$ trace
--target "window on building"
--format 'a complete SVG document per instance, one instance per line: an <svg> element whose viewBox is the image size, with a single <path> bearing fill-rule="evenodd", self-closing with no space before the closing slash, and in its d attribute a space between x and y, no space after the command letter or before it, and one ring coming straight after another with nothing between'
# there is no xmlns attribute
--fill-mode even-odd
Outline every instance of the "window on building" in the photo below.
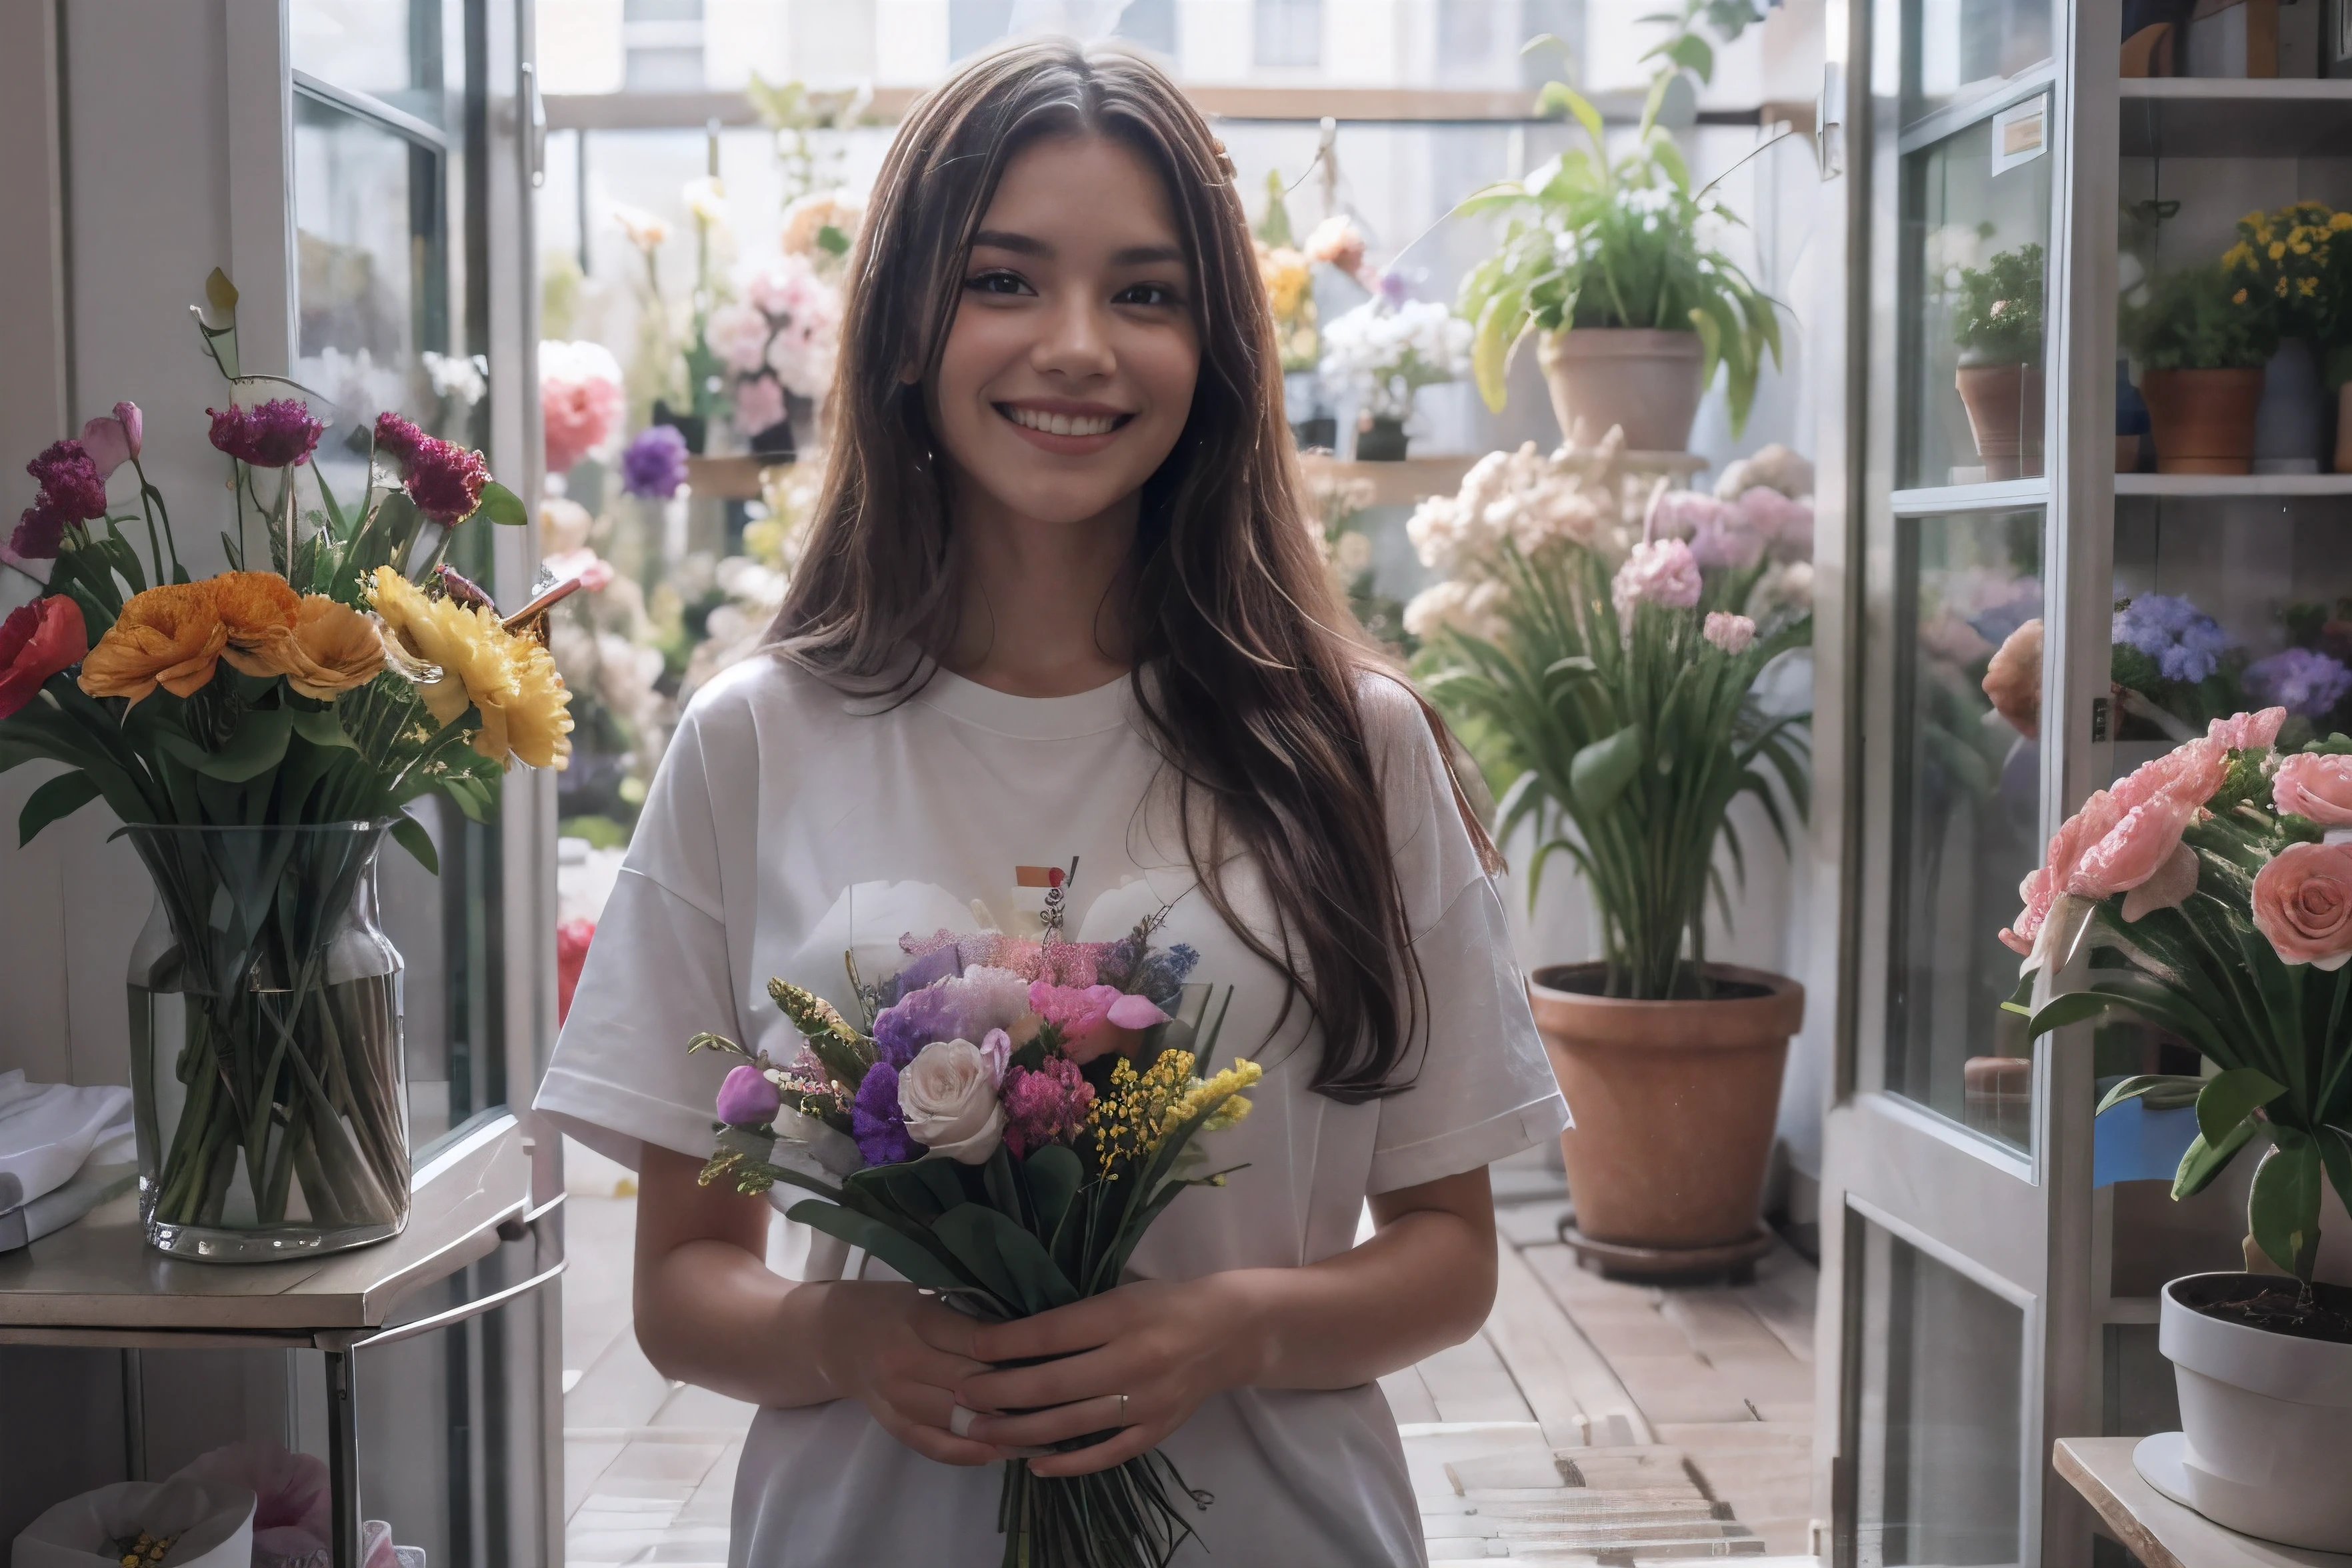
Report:
<svg viewBox="0 0 2352 1568"><path fill-rule="evenodd" d="M1322 0L1256 0L1254 11L1254 62L1257 67L1313 68L1320 65L1323 22Z"/></svg>
<svg viewBox="0 0 2352 1568"><path fill-rule="evenodd" d="M625 89L640 91L690 91L702 89L706 85L703 0L623 0L623 37Z"/></svg>

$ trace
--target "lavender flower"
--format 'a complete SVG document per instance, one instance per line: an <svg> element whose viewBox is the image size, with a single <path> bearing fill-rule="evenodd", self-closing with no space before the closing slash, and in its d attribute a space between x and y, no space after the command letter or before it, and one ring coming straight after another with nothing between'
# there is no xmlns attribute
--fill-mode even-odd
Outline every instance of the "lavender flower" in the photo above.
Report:
<svg viewBox="0 0 2352 1568"><path fill-rule="evenodd" d="M226 411L206 408L212 421L209 439L217 449L253 467L280 468L307 462L326 426L311 416L305 403L290 398L268 400L248 410L232 404Z"/></svg>
<svg viewBox="0 0 2352 1568"><path fill-rule="evenodd" d="M960 975L951 975L908 994L877 1016L874 1033L881 1058L894 1067L905 1067L925 1045L950 1039L980 1040L992 1029L1008 1029L1028 1008L1027 982L1012 971L975 965Z"/></svg>
<svg viewBox="0 0 2352 1568"><path fill-rule="evenodd" d="M2352 670L2336 658L2312 649L2292 647L2255 662L2243 673L2246 689L2267 703L2285 708L2289 712L2315 720L2332 711L2352 689Z"/></svg>
<svg viewBox="0 0 2352 1568"><path fill-rule="evenodd" d="M853 1136L868 1165L902 1163L915 1159L919 1147L908 1131L899 1099L898 1068L885 1059L866 1068L856 1097L852 1115Z"/></svg>
<svg viewBox="0 0 2352 1568"><path fill-rule="evenodd" d="M688 448L684 437L671 425L655 425L643 431L629 443L621 458L625 490L633 495L667 500L688 481Z"/></svg>
<svg viewBox="0 0 2352 1568"><path fill-rule="evenodd" d="M2205 680L2219 666L2220 655L2230 647L2228 636L2218 624L2183 597L2144 594L2113 614L2111 642L2128 645L2154 660L2164 679L2191 683Z"/></svg>
<svg viewBox="0 0 2352 1568"><path fill-rule="evenodd" d="M758 1068L748 1063L736 1065L725 1078L716 1098L716 1119L730 1125L758 1125L771 1122L782 1105L778 1088L765 1077Z"/></svg>

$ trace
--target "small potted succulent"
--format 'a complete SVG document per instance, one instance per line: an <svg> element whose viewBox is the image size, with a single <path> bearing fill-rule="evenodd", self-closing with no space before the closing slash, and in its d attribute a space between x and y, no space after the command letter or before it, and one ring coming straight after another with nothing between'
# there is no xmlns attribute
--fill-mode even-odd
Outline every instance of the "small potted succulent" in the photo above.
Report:
<svg viewBox="0 0 2352 1568"><path fill-rule="evenodd" d="M2176 271L2155 282L2145 303L2126 306L2121 335L2141 371L2139 390L2149 409L2159 473L2244 474L2252 472L2257 411L2263 394L2265 364L2278 347L2279 335L2273 311L2218 266Z"/></svg>
<svg viewBox="0 0 2352 1568"><path fill-rule="evenodd" d="M1984 268L1958 270L1953 337L1960 351L1956 384L1988 481L2039 476L2043 470L2045 386L2043 367L2043 247L2032 243L1991 257Z"/></svg>
<svg viewBox="0 0 2352 1568"><path fill-rule="evenodd" d="M2206 1077L2138 1076L2116 1084L2100 1111L2138 1097L2154 1106L2194 1106L2199 1132L2178 1166L2176 1199L2201 1192L2243 1151L2263 1150L2250 1189L2248 1263L2264 1258L2280 1272L2207 1273L2170 1280L2161 1295L2159 1348L2175 1363L2184 1432L2146 1440L2136 1457L2149 1481L2227 1527L2263 1538L2330 1552L2352 1551L2352 1489L2344 1486L2344 1456L2352 1450L2352 1289L2318 1280L2322 1216L2352 1196L2352 740L2339 733L2288 754L2276 749L2285 709L2235 714L2093 796L2052 838L2047 859L2024 883L2025 910L2000 939L2021 953L2033 1036L2122 1011L2183 1040L2208 1060Z"/></svg>
<svg viewBox="0 0 2352 1568"><path fill-rule="evenodd" d="M1659 112L1688 72L1704 82L1711 71L1712 47L1690 27L1702 9L1732 35L1715 7L1694 5L1679 19L1683 30L1651 52L1665 61L1654 78L1632 148L1612 158L1599 110L1563 80L1545 85L1538 112L1572 114L1591 144L1569 149L1517 180L1488 186L1462 202L1455 213L1507 215L1502 243L1465 277L1456 308L1475 328L1473 362L1481 395L1494 411L1504 407L1507 363L1521 338L1533 331L1562 436L1589 442L1616 425L1632 450L1680 451L1686 447L1699 401L1722 366L1733 434L1743 428L1768 352L1777 366L1781 348L1776 305L1718 246L1717 237L1740 222L1706 186L1695 187L1683 154Z"/></svg>

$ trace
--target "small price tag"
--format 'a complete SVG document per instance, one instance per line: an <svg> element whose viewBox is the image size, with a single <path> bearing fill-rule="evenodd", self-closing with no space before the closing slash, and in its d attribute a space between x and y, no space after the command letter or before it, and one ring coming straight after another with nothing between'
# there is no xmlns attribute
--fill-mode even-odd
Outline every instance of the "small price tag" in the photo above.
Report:
<svg viewBox="0 0 2352 1568"><path fill-rule="evenodd" d="M1991 119L1991 174L1996 176L2042 156L2047 150L2047 93L2000 111Z"/></svg>

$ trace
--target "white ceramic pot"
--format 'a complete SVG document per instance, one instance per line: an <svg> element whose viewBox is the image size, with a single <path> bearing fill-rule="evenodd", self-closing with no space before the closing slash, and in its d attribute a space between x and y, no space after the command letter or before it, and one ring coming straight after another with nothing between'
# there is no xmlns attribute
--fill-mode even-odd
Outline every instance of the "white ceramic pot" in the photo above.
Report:
<svg viewBox="0 0 2352 1568"><path fill-rule="evenodd" d="M2328 1552L2352 1552L2352 1345L2300 1339L2210 1317L2186 1303L2226 1300L2235 1290L2282 1283L2273 1277L2223 1273L2188 1276L2167 1284L2161 1300L2159 1349L2175 1366L2185 1441L2174 1445L2177 1464L2168 1476L2143 1472L2151 1482L2228 1529L2282 1543Z"/></svg>
<svg viewBox="0 0 2352 1568"><path fill-rule="evenodd" d="M1540 336L1538 354L1564 438L1595 443L1614 425L1623 429L1626 447L1633 451L1684 451L1704 390L1699 376L1704 353L1696 331L1587 328Z"/></svg>

